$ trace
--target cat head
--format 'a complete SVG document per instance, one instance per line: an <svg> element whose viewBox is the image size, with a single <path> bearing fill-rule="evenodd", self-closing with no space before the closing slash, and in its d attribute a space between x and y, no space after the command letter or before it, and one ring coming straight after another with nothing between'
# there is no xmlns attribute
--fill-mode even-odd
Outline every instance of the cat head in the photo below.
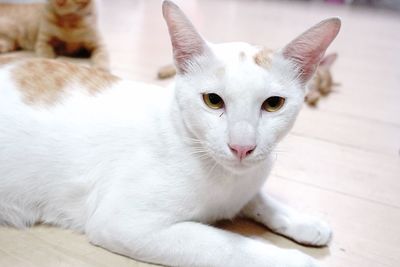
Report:
<svg viewBox="0 0 400 267"><path fill-rule="evenodd" d="M275 146L291 128L304 100L305 86L314 73L328 46L336 36L340 28L340 20L336 18L324 20L295 39L282 49L275 52L245 43L233 43L213 44L205 41L178 7L170 1L163 1L163 14L167 24L172 44L174 60L177 71L175 86L176 107L181 115L184 126L197 144L201 144L201 149L224 167L233 171L246 170L264 161Z"/></svg>
<svg viewBox="0 0 400 267"><path fill-rule="evenodd" d="M48 0L48 3L53 10L59 15L77 14L78 15L81 13L86 13L91 8L94 1L95 0Z"/></svg>

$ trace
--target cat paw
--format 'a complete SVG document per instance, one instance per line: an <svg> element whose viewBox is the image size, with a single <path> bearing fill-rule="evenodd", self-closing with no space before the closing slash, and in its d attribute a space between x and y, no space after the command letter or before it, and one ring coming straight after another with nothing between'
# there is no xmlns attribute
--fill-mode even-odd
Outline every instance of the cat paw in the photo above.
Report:
<svg viewBox="0 0 400 267"><path fill-rule="evenodd" d="M110 70L108 64L92 64L92 67L99 69L106 72L110 72Z"/></svg>
<svg viewBox="0 0 400 267"><path fill-rule="evenodd" d="M289 218L289 222L283 230L282 234L294 240L299 243L306 245L317 246L323 246L327 245L330 241L332 237L332 231L329 225L322 221L317 218L310 216L297 216L293 218Z"/></svg>
<svg viewBox="0 0 400 267"><path fill-rule="evenodd" d="M56 56L55 52L54 51L51 47L44 47L42 48L37 48L36 51L35 50L37 56L45 58L55 58Z"/></svg>
<svg viewBox="0 0 400 267"><path fill-rule="evenodd" d="M0 39L0 53L4 53L14 51L16 49L14 44L11 42L7 40Z"/></svg>
<svg viewBox="0 0 400 267"><path fill-rule="evenodd" d="M93 58L92 59L92 66L95 68L97 68L107 72L109 72L109 63L107 59Z"/></svg>

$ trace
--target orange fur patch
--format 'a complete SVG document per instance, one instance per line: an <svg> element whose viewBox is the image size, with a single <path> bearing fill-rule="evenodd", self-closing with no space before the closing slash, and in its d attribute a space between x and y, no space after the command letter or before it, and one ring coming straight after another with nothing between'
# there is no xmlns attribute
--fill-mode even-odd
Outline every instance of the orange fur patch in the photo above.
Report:
<svg viewBox="0 0 400 267"><path fill-rule="evenodd" d="M263 49L256 54L255 53L254 59L255 63L260 66L265 68L269 68L271 65L273 51L269 49L265 48L263 48Z"/></svg>
<svg viewBox="0 0 400 267"><path fill-rule="evenodd" d="M95 95L108 88L115 82L119 80L117 77L99 69L91 68L70 63L47 59L31 59L25 61L12 70L12 77L16 82L19 89L23 96L23 100L26 104L33 105L52 106L62 101L68 94L67 89L70 84L75 83L90 94Z"/></svg>
<svg viewBox="0 0 400 267"><path fill-rule="evenodd" d="M26 50L32 50L36 41L39 23L42 12L44 5L43 3L23 4L10 4L0 3L0 32L2 37L7 37L8 40L13 43L13 50L20 48Z"/></svg>

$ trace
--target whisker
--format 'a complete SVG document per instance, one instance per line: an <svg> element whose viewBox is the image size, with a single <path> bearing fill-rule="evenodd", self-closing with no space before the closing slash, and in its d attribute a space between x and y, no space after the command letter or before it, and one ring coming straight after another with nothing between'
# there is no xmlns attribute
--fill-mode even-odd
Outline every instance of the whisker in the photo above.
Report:
<svg viewBox="0 0 400 267"><path fill-rule="evenodd" d="M191 150L196 151L206 151L208 150L203 147L192 147Z"/></svg>
<svg viewBox="0 0 400 267"><path fill-rule="evenodd" d="M194 155L194 157L192 158L197 159L203 160L207 159L211 159L211 157L207 154L203 154L199 155Z"/></svg>
<svg viewBox="0 0 400 267"><path fill-rule="evenodd" d="M211 174L215 169L218 164L216 161L215 163L211 169L210 170L208 174L207 175L207 180L209 178Z"/></svg>
<svg viewBox="0 0 400 267"><path fill-rule="evenodd" d="M200 155L204 154L208 155L209 154L205 151L194 151L190 153L189 154L189 155L193 155L200 154Z"/></svg>

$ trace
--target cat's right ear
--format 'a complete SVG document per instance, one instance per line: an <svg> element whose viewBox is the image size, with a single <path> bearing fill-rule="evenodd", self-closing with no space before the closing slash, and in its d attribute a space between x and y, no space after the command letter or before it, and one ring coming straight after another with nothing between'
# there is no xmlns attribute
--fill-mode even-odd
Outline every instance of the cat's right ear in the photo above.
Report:
<svg viewBox="0 0 400 267"><path fill-rule="evenodd" d="M176 67L179 73L186 73L197 63L193 61L198 57L209 55L211 52L206 43L191 23L177 5L170 1L164 0L162 7L163 15L166 21L168 28L173 50L173 54Z"/></svg>
<svg viewBox="0 0 400 267"><path fill-rule="evenodd" d="M341 22L338 18L331 18L323 21L316 25L299 36L286 46L283 50L284 57L292 61L298 69L300 81L304 84L311 78L323 57L326 50L330 44L334 39L340 30Z"/></svg>

